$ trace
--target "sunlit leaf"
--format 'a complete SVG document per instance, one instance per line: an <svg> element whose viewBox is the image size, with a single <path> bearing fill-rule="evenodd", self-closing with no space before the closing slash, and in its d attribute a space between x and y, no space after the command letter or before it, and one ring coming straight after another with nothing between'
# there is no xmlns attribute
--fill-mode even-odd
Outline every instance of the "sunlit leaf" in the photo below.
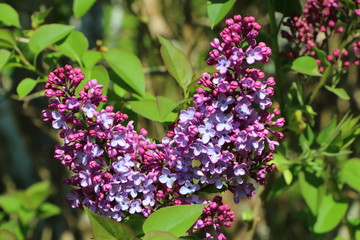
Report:
<svg viewBox="0 0 360 240"><path fill-rule="evenodd" d="M155 98L157 99L146 99L138 101L130 101L129 104L131 105L131 109L135 112L151 120L161 122L165 122L167 119L167 117L171 112L173 110L179 105L175 102L168 98L160 96L159 96Z"/></svg>
<svg viewBox="0 0 360 240"><path fill-rule="evenodd" d="M91 7L96 1L97 0L74 0L73 5L73 10L74 14L76 17L80 17L84 15Z"/></svg>
<svg viewBox="0 0 360 240"><path fill-rule="evenodd" d="M2 229L0 229L0 239L13 240L17 240L17 239L16 235L8 230Z"/></svg>
<svg viewBox="0 0 360 240"><path fill-rule="evenodd" d="M65 55L72 59L76 60L79 63L81 63L81 58L88 48L89 44L87 39L84 35L83 33L76 31L72 31L66 38L58 47L61 52Z"/></svg>
<svg viewBox="0 0 360 240"><path fill-rule="evenodd" d="M174 240L178 240L178 238L172 234L168 232L158 231L151 231L147 233L146 233L144 237L142 237L142 240Z"/></svg>
<svg viewBox="0 0 360 240"><path fill-rule="evenodd" d="M346 183L353 188L359 192L360 192L360 186L359 182L360 178L360 159L358 158L355 158L348 160L341 169L340 174L340 178Z"/></svg>
<svg viewBox="0 0 360 240"><path fill-rule="evenodd" d="M53 204L45 202L41 205L40 206L38 216L41 220L42 219L50 217L57 215L61 213L61 209L57 206Z"/></svg>
<svg viewBox="0 0 360 240"><path fill-rule="evenodd" d="M316 142L323 146L329 145L333 140L335 135L337 134L336 123L336 118L332 118L332 119L320 132L316 139Z"/></svg>
<svg viewBox="0 0 360 240"><path fill-rule="evenodd" d="M107 95L109 85L110 81L109 75L107 69L102 65L96 65L91 71L90 75L90 79L96 79L98 82L98 84L103 85L102 91L102 95ZM105 103L100 103L99 108L101 109L104 104Z"/></svg>
<svg viewBox="0 0 360 240"><path fill-rule="evenodd" d="M87 68L91 68L102 59L102 56L100 52L91 50L87 50L82 56L82 61Z"/></svg>
<svg viewBox="0 0 360 240"><path fill-rule="evenodd" d="M303 56L298 58L297 58L292 62L291 69L297 72L312 76L322 76L322 75L318 70L318 65L315 60L314 58L307 56Z"/></svg>
<svg viewBox="0 0 360 240"><path fill-rule="evenodd" d="M339 97L340 98L346 100L350 100L350 98L346 91L342 88L336 88L325 85L325 88L329 91L333 93Z"/></svg>
<svg viewBox="0 0 360 240"><path fill-rule="evenodd" d="M283 176L287 185L290 185L292 183L293 177L293 176L290 170L288 169L287 169L283 172Z"/></svg>
<svg viewBox="0 0 360 240"><path fill-rule="evenodd" d="M14 8L7 4L3 3L1 3L0 6L0 22L7 26L14 26L20 28L20 25L19 16L17 12Z"/></svg>
<svg viewBox="0 0 360 240"><path fill-rule="evenodd" d="M38 182L32 185L25 191L25 195L27 198L27 208L33 210L38 208L48 197L51 193L51 183L48 181L41 181L43 182Z"/></svg>
<svg viewBox="0 0 360 240"><path fill-rule="evenodd" d="M331 230L337 226L342 218L343 218L346 212L348 207L348 203L344 201L338 201L334 200L332 195L325 195L322 200L320 206L319 204L318 214L314 227L313 231L320 234L325 233Z"/></svg>
<svg viewBox="0 0 360 240"><path fill-rule="evenodd" d="M48 24L42 26L36 30L35 30L33 34L31 35L29 44L30 50L36 54L37 54L49 46L55 43L68 35L74 28L73 26L58 24Z"/></svg>
<svg viewBox="0 0 360 240"><path fill-rule="evenodd" d="M0 206L5 212L9 214L18 212L20 209L22 205L22 199L17 196L7 195L1 195L0 198Z"/></svg>
<svg viewBox="0 0 360 240"><path fill-rule="evenodd" d="M20 98L24 98L26 96L33 90L37 83L37 81L33 79L29 78L25 78L19 83L16 89L16 91L18 95Z"/></svg>
<svg viewBox="0 0 360 240"><path fill-rule="evenodd" d="M84 206L84 209L90 220L91 230L92 228L93 237L98 240L118 240L120 239L133 240L137 239L133 231L130 227L123 223L117 222L115 220L97 215Z"/></svg>
<svg viewBox="0 0 360 240"><path fill-rule="evenodd" d="M191 64L186 56L182 51L175 47L174 47L172 43L166 39L159 36L159 40L162 46L161 49L161 54L164 62L169 72L176 80L185 92L192 80L193 74L193 69Z"/></svg>
<svg viewBox="0 0 360 240"><path fill-rule="evenodd" d="M212 29L216 24L217 24L226 16L233 6L235 4L236 0L208 0L207 3L207 8L208 16L210 20L210 25Z"/></svg>
<svg viewBox="0 0 360 240"><path fill-rule="evenodd" d="M135 92L142 96L146 95L145 94L145 79L141 63L138 57L132 53L125 50L119 49L112 49L104 53L104 57L110 66L118 76L122 78Z"/></svg>
<svg viewBox="0 0 360 240"><path fill-rule="evenodd" d="M0 29L0 46L1 46L9 48L15 48L16 46L16 41L11 31L7 29Z"/></svg>
<svg viewBox="0 0 360 240"><path fill-rule="evenodd" d="M313 214L315 217L318 213L318 210L323 197L325 188L324 189L323 181L322 179L316 176L312 173L302 171L302 172L299 173L299 177L300 191L306 203Z"/></svg>
<svg viewBox="0 0 360 240"><path fill-rule="evenodd" d="M203 209L206 205L201 205L198 204L194 205L184 205L174 206L162 208L155 212L151 214L144 224L143 227L144 232L147 233L151 231L162 231L169 232L178 237L182 235L192 226L202 213Z"/></svg>
<svg viewBox="0 0 360 240"><path fill-rule="evenodd" d="M3 67L7 62L10 56L11 56L11 52L8 51L4 49L0 49L0 71L1 71Z"/></svg>

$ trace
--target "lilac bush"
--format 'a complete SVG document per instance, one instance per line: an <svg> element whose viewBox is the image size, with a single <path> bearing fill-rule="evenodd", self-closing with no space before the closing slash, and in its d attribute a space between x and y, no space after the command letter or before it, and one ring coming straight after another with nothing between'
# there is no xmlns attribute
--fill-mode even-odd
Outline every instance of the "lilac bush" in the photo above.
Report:
<svg viewBox="0 0 360 240"><path fill-rule="evenodd" d="M87 82L82 90L77 89L84 76L81 69L67 65L63 68L58 68L48 75L45 96L51 98L48 110L43 110L43 120L51 123L53 128L59 129L63 144L55 147L55 158L59 160L73 172L72 176L63 182L76 187L65 198L73 208L80 208L84 205L97 214L120 221L135 213L139 213L146 217L158 209L165 206L207 203L202 215L193 226L194 230L206 228L206 239L226 239L220 228L222 226L229 227L236 217L229 207L222 203L221 197L215 197L212 201L200 199L198 194L212 188L219 192L228 190L233 193L235 204L243 197L251 198L255 193L252 178L259 184L266 184L266 174L275 168L274 164L269 164L283 134L279 130L285 122L277 108L270 111L275 82L274 77L266 77L264 72L256 68L260 63L268 63L271 50L266 44L255 40L261 27L253 17L243 17L238 15L226 20L227 27L220 33L221 39L216 38L209 44L213 49L207 63L218 71L211 73L203 73L198 82L199 87L193 97L193 105L180 112L178 119L170 128L166 136L159 142L149 139L145 129L136 131L132 121L128 121L128 116L110 106L100 109L99 104L107 102L107 97L102 94L102 86L94 79Z"/></svg>

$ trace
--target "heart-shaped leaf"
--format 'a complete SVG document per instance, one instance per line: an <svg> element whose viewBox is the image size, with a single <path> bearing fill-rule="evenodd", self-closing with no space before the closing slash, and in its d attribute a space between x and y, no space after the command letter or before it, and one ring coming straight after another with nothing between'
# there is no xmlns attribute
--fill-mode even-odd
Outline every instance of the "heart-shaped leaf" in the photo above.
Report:
<svg viewBox="0 0 360 240"><path fill-rule="evenodd" d="M1 71L3 67L7 62L11 54L12 53L4 49L0 49L0 71Z"/></svg>
<svg viewBox="0 0 360 240"><path fill-rule="evenodd" d="M129 102L130 105L133 111L151 120L159 122L164 122L168 120L167 117L171 112L173 110L179 105L175 102L170 99L169 99L165 97L159 96L155 98L157 99L146 99L138 101L133 101Z"/></svg>
<svg viewBox="0 0 360 240"><path fill-rule="evenodd" d="M207 8L208 16L210 20L210 25L212 29L217 23L218 23L226 16L233 6L235 4L236 0L208 0L207 3Z"/></svg>
<svg viewBox="0 0 360 240"><path fill-rule="evenodd" d="M31 35L29 44L30 50L36 54L37 54L49 46L55 43L68 35L74 28L73 26L64 25L60 24L48 24L42 26L36 30L35 30L33 34Z"/></svg>
<svg viewBox="0 0 360 240"><path fill-rule="evenodd" d="M34 88L36 86L37 82L36 80L29 78L25 78L19 83L16 89L18 95L21 99L28 95Z"/></svg>
<svg viewBox="0 0 360 240"><path fill-rule="evenodd" d="M184 234L195 222L199 218L202 213L203 209L206 205L200 204L195 204L193 205L185 205L173 206L162 208L155 212L151 214L144 224L143 227L144 232L147 233L151 231L160 231L169 232L178 237Z"/></svg>
<svg viewBox="0 0 360 240"><path fill-rule="evenodd" d="M314 232L319 234L328 232L329 231L336 227L340 221L344 216L348 207L348 203L344 201L336 201L334 200L332 195L325 195L320 205L319 206L318 215L316 221L314 225Z"/></svg>
<svg viewBox="0 0 360 240"><path fill-rule="evenodd" d="M135 92L142 96L146 95L145 94L145 78L142 67L141 63L138 57L132 53L125 50L119 49L112 49L104 53L104 57L110 66L118 76L122 78Z"/></svg>
<svg viewBox="0 0 360 240"><path fill-rule="evenodd" d="M1 3L0 6L0 22L7 26L14 26L20 28L20 25L19 16L17 12L14 8L7 4L3 3Z"/></svg>
<svg viewBox="0 0 360 240"><path fill-rule="evenodd" d="M303 57L296 58L293 62L291 66L291 69L297 72L312 76L322 76L322 75L318 70L318 65L314 58L313 58L309 56L301 56Z"/></svg>
<svg viewBox="0 0 360 240"><path fill-rule="evenodd" d="M192 80L193 74L193 69L191 64L186 56L182 51L175 47L174 47L172 43L166 39L159 36L159 40L162 46L161 49L161 54L164 62L170 74L173 76L184 91L185 92Z"/></svg>
<svg viewBox="0 0 360 240"><path fill-rule="evenodd" d="M91 7L96 1L97 0L74 0L73 5L73 10L74 14L76 17L80 17L84 15Z"/></svg>
<svg viewBox="0 0 360 240"><path fill-rule="evenodd" d="M84 35L83 33L76 31L72 31L66 38L58 47L63 54L75 60L79 63L81 63L81 58L88 48L89 44L87 39Z"/></svg>
<svg viewBox="0 0 360 240"><path fill-rule="evenodd" d="M130 227L123 223L117 222L115 220L97 215L84 206L84 209L90 220L90 224L92 229L93 237L98 240L106 239L107 240L118 240L120 239L133 240L137 239L134 234L133 230Z"/></svg>

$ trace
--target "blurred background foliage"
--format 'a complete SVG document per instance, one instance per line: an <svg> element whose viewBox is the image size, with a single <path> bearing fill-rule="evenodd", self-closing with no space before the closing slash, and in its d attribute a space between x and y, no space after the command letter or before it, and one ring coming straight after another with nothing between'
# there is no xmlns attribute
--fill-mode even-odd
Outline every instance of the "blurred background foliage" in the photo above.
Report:
<svg viewBox="0 0 360 240"><path fill-rule="evenodd" d="M257 239L261 240L276 239L336 239L353 239L359 228L360 197L359 192L350 187L338 188L335 183L329 180L327 189L333 188L348 205L345 218L326 234L315 234L312 228L315 220L311 211L320 207L311 205L316 199L307 199L306 195L313 196L315 183L319 180L319 187L323 185L321 177L311 174L324 169L322 165L333 164L333 168L328 168L330 176L335 176L347 159L360 157L360 147L358 125L360 102L359 68L352 64L337 86L343 88L351 98L346 100L337 97L329 91L321 91L308 109L299 107L294 99L299 91L294 84L299 77L292 72L285 72L276 92L274 105L281 108L287 120L286 140L276 157L278 169L269 175L268 184L260 187L252 200L243 199L239 205L232 204L232 197L224 193L224 197L238 217L238 221L228 231L229 239ZM17 66L16 58L10 63L14 65L3 70L0 76L0 192L1 222L10 222L14 219L19 219L21 232L26 234L26 239L60 240L85 239L91 237L88 220L82 211L71 209L63 199L70 189L61 183L69 173L59 162L53 160L53 146L59 142L56 132L41 121L41 109L46 108L48 100L42 97L43 85L38 83L31 92L22 98L16 90L19 83L26 78L42 78L56 67L75 62L63 54L49 48L37 58L34 64L36 71ZM17 44L26 59L32 59L32 54L27 47L29 34L43 24L58 23L73 26L85 35L90 49L102 52L118 47L132 52L140 59L145 75L147 97L163 96L180 103L179 109L189 102L187 98L194 92L196 85L186 94L167 70L161 57L159 36L168 39L188 57L194 68L194 84L204 71L210 71L206 63L210 41L218 35L224 25L223 21L211 29L205 0L99 0L87 11L74 12L72 0L9 0L0 2L9 4L19 13L21 28L26 30L23 37L15 28L7 27L17 33ZM166 134L165 124L158 123L138 115L128 104L136 98L127 85L106 63L110 80L108 91L110 103L116 108L129 114L129 118L136 121L138 129L145 127L152 138L159 139ZM263 27L258 39L270 44L271 38L267 5L261 0L248 1L236 1L227 16L238 14L245 16L253 15ZM326 141L331 144L330 138L336 138L339 131L352 140L345 154L323 156L321 151L311 151ZM34 188L44 193L30 209L27 203L33 199L31 193ZM274 63L268 63L264 70L269 75L275 75ZM309 93L316 82L310 79L302 91ZM300 186L301 179L311 179L312 186ZM286 49L288 44L284 39L279 38L280 49ZM333 38L329 43L334 47L340 39ZM289 59L279 58L284 66L290 63ZM16 203L8 210L9 198ZM295 8L289 10L301 13L301 8ZM330 132L338 126L336 135ZM360 180L355 178L355 184L360 185ZM314 132L318 141L314 141ZM331 121L330 127L324 128ZM11 239L6 234L4 239Z"/></svg>

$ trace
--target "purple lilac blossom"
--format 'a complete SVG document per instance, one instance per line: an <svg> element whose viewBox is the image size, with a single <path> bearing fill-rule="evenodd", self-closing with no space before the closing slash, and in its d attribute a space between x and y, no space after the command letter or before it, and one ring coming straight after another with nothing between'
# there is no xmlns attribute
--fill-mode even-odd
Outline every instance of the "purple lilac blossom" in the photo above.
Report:
<svg viewBox="0 0 360 240"><path fill-rule="evenodd" d="M210 185L220 190L229 189L234 195L234 200L237 204L242 197L252 198L255 188L248 178L253 178L260 184L264 184L266 173L274 170L274 165L267 163L273 159L272 154L279 143L274 139L281 139L284 134L274 131L273 127L283 127L285 120L278 117L281 112L277 109L270 111L271 99L275 82L272 77L266 79L265 74L258 69L250 68L250 62L255 61L268 62L272 50L263 43L257 43L255 39L261 27L253 17L242 17L238 15L226 21L227 26L220 34L222 40L216 39L210 44L213 49L207 62L220 72L204 73L198 82L199 86L192 98L194 106L180 112L179 120L173 124L166 137L157 143L146 137L147 131L143 129L137 132L131 121L123 125L128 116L118 111L114 113L112 105L98 111L99 103L107 101L107 97L102 95L102 86L95 79L90 81L76 94L76 88L84 77L80 69L67 65L63 68L58 68L49 74L45 94L50 99L49 110L43 110L44 121L49 121L55 129L60 129L64 143L55 147L55 158L70 168L74 175L63 182L78 188L68 193L67 200L73 207L86 206L95 213L120 221L132 214L140 213L147 217L156 209L169 205L192 204L201 190ZM195 229L206 228L206 235L211 238L210 229L215 229L217 239L226 239L220 230L220 226L229 227L235 219L234 213L230 211L227 205L223 205L219 197L211 201L202 201L212 207L204 208L204 214L194 226ZM246 41L250 47L245 52L244 45Z"/></svg>

